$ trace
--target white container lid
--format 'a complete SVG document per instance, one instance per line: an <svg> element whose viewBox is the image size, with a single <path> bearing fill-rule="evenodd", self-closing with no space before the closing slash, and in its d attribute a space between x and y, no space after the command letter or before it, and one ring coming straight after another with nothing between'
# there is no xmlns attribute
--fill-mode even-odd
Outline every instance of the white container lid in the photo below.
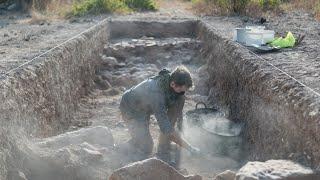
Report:
<svg viewBox="0 0 320 180"><path fill-rule="evenodd" d="M246 26L246 29L250 29L254 30L255 29L263 30L267 27L263 26Z"/></svg>

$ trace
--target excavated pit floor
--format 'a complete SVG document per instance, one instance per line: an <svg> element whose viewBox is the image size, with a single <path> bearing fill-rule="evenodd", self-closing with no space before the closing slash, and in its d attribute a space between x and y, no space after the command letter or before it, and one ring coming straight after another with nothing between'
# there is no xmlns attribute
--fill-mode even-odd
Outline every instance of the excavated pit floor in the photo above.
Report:
<svg viewBox="0 0 320 180"><path fill-rule="evenodd" d="M129 139L129 135L126 127L122 120L118 109L120 97L124 90L146 78L156 74L161 68L166 67L172 70L176 65L185 64L195 76L196 90L188 94L184 112L192 109L199 100L204 101L207 97L200 95L207 88L200 79L205 75L202 71L203 60L199 54L201 43L193 39L183 38L154 39L149 37L140 39L116 39L105 45L105 50L101 57L101 67L97 69L96 88L87 96L81 99L78 110L75 115L70 131L90 127L105 126L110 128L116 145ZM63 147L49 147L52 151L37 147L33 147L34 152L46 157L50 157L48 161L56 160L56 163L34 164L33 172L25 172L29 179L106 179L114 169L133 161L130 157L124 157L111 148L105 148L103 142L99 145L84 143L76 146L71 143ZM319 88L316 80L319 75L317 71L319 58L315 40L320 36L315 29L319 26L317 22L310 24L310 17L303 16L304 20L300 21L300 14L287 16L280 21L267 23L267 27L283 33L289 29L296 33L309 33L302 45L289 52L261 55L265 59L316 90ZM200 174L206 179L210 179L217 173L229 169L238 169L246 160L240 151L236 148L222 155L211 151L216 145L212 136L196 127L185 126L184 136L192 143L209 154L204 157L191 157L188 153L183 152L181 167L186 168L190 174ZM231 29L245 25L239 18L218 18L204 19L223 37L232 38ZM159 128L153 116L149 127L156 144ZM20 64L15 61L7 63L1 62L0 71L10 70ZM11 41L14 32L10 32L7 38L15 45L19 39ZM312 25L312 29L299 27L308 27L304 24ZM43 169L57 167L49 172ZM86 29L88 25L84 24L80 29ZM45 171L40 175L34 173L40 171ZM40 142L48 141L48 139L41 139ZM29 52L29 56L33 54L38 52ZM30 30L31 41L33 34ZM5 50L5 54L11 50ZM289 55L292 59L286 59ZM295 67L298 61L299 67ZM62 28L57 25L57 29ZM102 130L98 128L92 130ZM310 31L314 33L309 35ZM61 134L62 137L67 134Z"/></svg>
<svg viewBox="0 0 320 180"><path fill-rule="evenodd" d="M186 38L176 38L156 39L152 37L143 37L139 39L116 39L105 45L104 52L101 56L101 66L97 69L96 88L87 96L81 99L79 106L79 110L74 117L73 125L70 130L74 130L86 126L107 126L111 131L116 144L122 143L130 139L127 128L120 115L119 108L119 104L122 93L127 89L145 79L157 74L163 67L172 70L179 65L184 65L189 68L193 76L195 83L195 89L187 94L187 100L183 111L194 110L196 102L201 101L206 101L206 96L201 95L205 86L202 80L203 76L203 61L200 55L201 42L194 39ZM202 175L205 179L209 179L213 177L218 173L228 169L237 170L245 161L243 154L243 150L240 144L232 146L226 148L226 153L222 154L215 154L213 149L220 145L213 135L204 131L197 127L191 127L185 123L184 128L183 136L192 144L199 147L206 155L204 156L194 157L185 151L182 151L181 163L180 167L185 169L191 174L197 174ZM129 157L125 158L115 152L113 155L113 161L119 158L117 163L111 163L108 171L104 172L108 177L111 170L122 166L136 159ZM156 147L157 141L159 134L159 128L154 117L152 115L150 125L150 131ZM157 148L153 149L155 154Z"/></svg>

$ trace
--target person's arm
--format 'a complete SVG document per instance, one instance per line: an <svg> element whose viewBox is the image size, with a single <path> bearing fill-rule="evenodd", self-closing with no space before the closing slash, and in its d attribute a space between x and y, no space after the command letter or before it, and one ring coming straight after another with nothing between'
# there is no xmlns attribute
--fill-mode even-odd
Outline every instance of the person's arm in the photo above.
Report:
<svg viewBox="0 0 320 180"><path fill-rule="evenodd" d="M182 132L183 115L183 109L185 101L185 96L181 96L180 98L179 96L179 99L177 103L177 128L179 132Z"/></svg>
<svg viewBox="0 0 320 180"><path fill-rule="evenodd" d="M182 138L178 132L174 130L173 132L169 134L169 139L177 144L182 147L190 151L193 147Z"/></svg>
<svg viewBox="0 0 320 180"><path fill-rule="evenodd" d="M198 153L199 151L199 149L191 146L190 144L186 142L174 128L171 123L167 114L165 105L164 101L159 98L159 100L156 104L155 102L153 109L154 107L155 116L157 120L159 126L162 133L169 136L169 139L177 144L182 147L193 153Z"/></svg>

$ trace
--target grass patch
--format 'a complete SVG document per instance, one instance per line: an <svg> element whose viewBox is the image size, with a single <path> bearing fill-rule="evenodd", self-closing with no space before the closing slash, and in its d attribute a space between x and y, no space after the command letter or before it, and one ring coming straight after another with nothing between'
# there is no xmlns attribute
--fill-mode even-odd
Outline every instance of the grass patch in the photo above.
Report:
<svg viewBox="0 0 320 180"><path fill-rule="evenodd" d="M236 14L242 14L245 12L246 8L246 7L250 1L251 0L191 0L194 5L194 9L198 9L198 8L202 9L202 12L212 12L215 14L223 15Z"/></svg>
<svg viewBox="0 0 320 180"><path fill-rule="evenodd" d="M280 5L282 1L280 0L256 0L254 1L258 1L259 4L261 8L263 8L265 10L271 10L279 8Z"/></svg>
<svg viewBox="0 0 320 180"><path fill-rule="evenodd" d="M280 0L250 0L246 6L244 7L245 11L246 12L242 14L252 17L260 17L265 15L266 14L277 14L283 11L280 6L282 1Z"/></svg>
<svg viewBox="0 0 320 180"><path fill-rule="evenodd" d="M208 15L219 14L223 14L219 11L221 10L217 8L215 4L211 3L206 2L208 1L200 0L193 0L191 1L192 3L192 10L196 13L194 14L201 15Z"/></svg>
<svg viewBox="0 0 320 180"><path fill-rule="evenodd" d="M20 4L17 5L24 6L24 3L28 2L29 4L27 8L31 11L35 11L38 13L42 14L51 18L66 18L74 16L81 16L89 14L113 13L120 14L124 14L135 11L153 11L157 10L156 0L19 0ZM15 0L0 0L0 2L13 1Z"/></svg>
<svg viewBox="0 0 320 180"><path fill-rule="evenodd" d="M125 0L125 3L129 8L140 11L150 10L153 11L157 10L157 7L155 1L151 0Z"/></svg>
<svg viewBox="0 0 320 180"><path fill-rule="evenodd" d="M157 10L156 5L154 0L80 0L82 1L75 2L72 7L72 15L76 16L80 16L88 14L113 13L126 13L137 10L140 11L153 10Z"/></svg>
<svg viewBox="0 0 320 180"><path fill-rule="evenodd" d="M320 0L289 0L291 1L285 0L289 2L283 3L282 7L287 11L293 11L297 9L305 10L305 11L313 13L316 19L320 20Z"/></svg>
<svg viewBox="0 0 320 180"><path fill-rule="evenodd" d="M83 1L74 3L73 7L72 8L72 15L76 16L80 16L88 14L95 14L106 13L117 12L115 13L125 12L129 11L129 9L122 0L85 0Z"/></svg>
<svg viewBox="0 0 320 180"><path fill-rule="evenodd" d="M261 16L266 13L270 14L277 14L284 11L295 11L299 9L305 10L314 14L317 19L320 20L320 0L190 0L193 4L193 8L196 13L199 14L211 15L215 14L222 15L245 15L253 17L257 17Z"/></svg>
<svg viewBox="0 0 320 180"><path fill-rule="evenodd" d="M315 15L315 16L319 21L320 19L320 3L319 1L315 7L315 11L314 9Z"/></svg>
<svg viewBox="0 0 320 180"><path fill-rule="evenodd" d="M52 3L55 3L51 0L32 0L32 4L34 9L41 12L41 11L45 11L46 10L48 5Z"/></svg>

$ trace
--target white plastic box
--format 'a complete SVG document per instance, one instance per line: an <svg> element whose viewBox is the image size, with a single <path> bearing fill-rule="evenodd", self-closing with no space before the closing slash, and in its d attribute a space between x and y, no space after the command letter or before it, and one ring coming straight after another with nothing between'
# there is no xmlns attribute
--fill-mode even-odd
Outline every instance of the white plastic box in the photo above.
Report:
<svg viewBox="0 0 320 180"><path fill-rule="evenodd" d="M234 31L234 35L233 39L238 42L244 44L248 46L256 45L260 45L259 46L267 43L268 42L273 40L274 38L275 32L271 30L265 30L265 26L246 26L246 28L236 28Z"/></svg>
<svg viewBox="0 0 320 180"><path fill-rule="evenodd" d="M264 30L263 33L263 43L265 44L273 40L275 36L275 31L271 30Z"/></svg>
<svg viewBox="0 0 320 180"><path fill-rule="evenodd" d="M245 45L250 46L254 45L252 44L258 45L262 45L263 43L263 34L260 32L247 32L246 38Z"/></svg>

